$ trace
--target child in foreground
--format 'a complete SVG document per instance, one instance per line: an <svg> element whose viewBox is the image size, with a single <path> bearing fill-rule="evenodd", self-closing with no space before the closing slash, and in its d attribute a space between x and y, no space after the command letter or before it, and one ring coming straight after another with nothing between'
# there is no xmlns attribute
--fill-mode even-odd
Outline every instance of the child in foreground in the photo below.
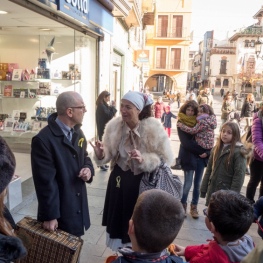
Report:
<svg viewBox="0 0 263 263"><path fill-rule="evenodd" d="M183 247L176 245L176 251L179 256L185 256L187 262L192 263L235 263L240 262L254 248L254 244L252 238L246 234L254 220L253 209L248 199L240 194L229 190L220 190L212 194L208 208L204 209L205 221L207 227L214 236L214 239L207 244Z"/></svg>
<svg viewBox="0 0 263 263"><path fill-rule="evenodd" d="M237 124L233 122L227 122L222 125L220 135L214 148L212 149L205 174L203 178L200 190L201 194L199 195L204 198L206 197L206 205L208 205L210 198L212 193L222 189L235 191L239 193L243 185L245 176L247 159L252 153L252 144L248 144L245 146L241 143L240 132L239 128Z"/></svg>
<svg viewBox="0 0 263 263"><path fill-rule="evenodd" d="M148 262L169 263L171 262L176 263L182 263L183 259L175 255L171 255L166 248L174 241L181 227L184 220L184 211L181 202L176 199L171 195L161 190L153 189L144 192L139 196L135 206L131 220L129 222L129 228L128 233L131 239L132 247L126 247L118 250L123 255L112 261L107 261L105 262L122 263Z"/></svg>

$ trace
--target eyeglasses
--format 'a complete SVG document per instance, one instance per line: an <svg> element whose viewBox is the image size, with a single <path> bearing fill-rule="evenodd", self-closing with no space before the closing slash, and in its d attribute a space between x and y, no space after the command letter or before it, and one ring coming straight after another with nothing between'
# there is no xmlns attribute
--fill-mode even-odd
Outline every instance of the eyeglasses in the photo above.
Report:
<svg viewBox="0 0 263 263"><path fill-rule="evenodd" d="M73 108L82 109L84 112L86 110L86 106L85 105L83 106L73 106L68 108Z"/></svg>

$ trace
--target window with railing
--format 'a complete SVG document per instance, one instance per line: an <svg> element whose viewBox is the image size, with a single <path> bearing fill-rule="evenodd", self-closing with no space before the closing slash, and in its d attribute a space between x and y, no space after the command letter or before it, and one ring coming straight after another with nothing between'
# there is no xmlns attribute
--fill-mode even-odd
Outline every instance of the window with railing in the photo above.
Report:
<svg viewBox="0 0 263 263"><path fill-rule="evenodd" d="M183 16L181 15L173 15L172 20L172 37L175 38L180 38L182 37L183 23Z"/></svg>
<svg viewBox="0 0 263 263"><path fill-rule="evenodd" d="M179 48L172 48L171 51L171 62L170 60L171 69L180 69L181 59L181 49Z"/></svg>
<svg viewBox="0 0 263 263"><path fill-rule="evenodd" d="M156 68L165 69L166 67L166 59L167 49L165 48L157 48L156 57Z"/></svg>
<svg viewBox="0 0 263 263"><path fill-rule="evenodd" d="M157 37L167 37L168 25L168 15L159 15L158 18L158 26Z"/></svg>

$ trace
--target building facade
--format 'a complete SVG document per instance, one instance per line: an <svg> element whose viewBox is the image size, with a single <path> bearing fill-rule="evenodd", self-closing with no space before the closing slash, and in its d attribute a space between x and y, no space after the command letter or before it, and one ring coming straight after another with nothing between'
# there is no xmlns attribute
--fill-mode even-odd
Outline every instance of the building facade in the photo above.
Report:
<svg viewBox="0 0 263 263"><path fill-rule="evenodd" d="M190 28L192 8L192 1L168 0L156 0L155 4L154 25L146 25L146 40L145 49L149 54L149 60L146 72L144 74L143 84L150 92L157 93L162 93L164 90L174 92L177 90L185 90L187 86L188 62L189 58L189 47L191 43L191 35Z"/></svg>

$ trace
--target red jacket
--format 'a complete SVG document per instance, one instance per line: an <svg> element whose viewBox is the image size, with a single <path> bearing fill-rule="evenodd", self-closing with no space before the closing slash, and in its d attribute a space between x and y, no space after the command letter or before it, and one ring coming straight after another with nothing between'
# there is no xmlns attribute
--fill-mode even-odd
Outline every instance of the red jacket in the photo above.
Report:
<svg viewBox="0 0 263 263"><path fill-rule="evenodd" d="M164 104L162 101L161 103L157 102L154 104L154 117L157 118L161 118L163 113L165 110Z"/></svg>
<svg viewBox="0 0 263 263"><path fill-rule="evenodd" d="M194 246L187 246L185 250L185 258L187 262L192 263L231 263L227 255L221 248L217 243L216 241L211 241L209 242L211 243Z"/></svg>

